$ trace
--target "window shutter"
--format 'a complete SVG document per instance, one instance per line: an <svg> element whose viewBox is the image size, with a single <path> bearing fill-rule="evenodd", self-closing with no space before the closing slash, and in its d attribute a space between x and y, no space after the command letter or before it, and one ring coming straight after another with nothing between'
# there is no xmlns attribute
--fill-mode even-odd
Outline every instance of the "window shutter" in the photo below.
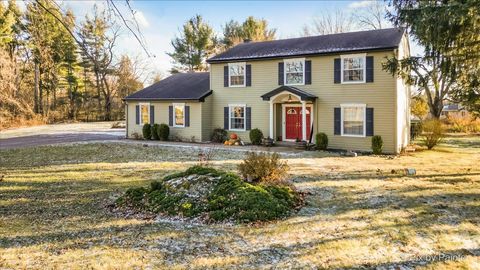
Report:
<svg viewBox="0 0 480 270"><path fill-rule="evenodd" d="M366 136L373 136L374 134L374 108L366 108Z"/></svg>
<svg viewBox="0 0 480 270"><path fill-rule="evenodd" d="M341 108L334 108L334 135L341 135Z"/></svg>
<svg viewBox="0 0 480 270"><path fill-rule="evenodd" d="M282 62L278 63L278 85L284 85L284 64L285 63Z"/></svg>
<svg viewBox="0 0 480 270"><path fill-rule="evenodd" d="M136 124L139 125L140 123L140 109L139 105L136 105L135 110Z"/></svg>
<svg viewBox="0 0 480 270"><path fill-rule="evenodd" d="M190 125L190 106L185 106L185 127L189 127Z"/></svg>
<svg viewBox="0 0 480 270"><path fill-rule="evenodd" d="M367 83L372 82L374 82L374 63L373 59L374 60L373 56L367 56L366 59L366 81Z"/></svg>
<svg viewBox="0 0 480 270"><path fill-rule="evenodd" d="M341 83L341 59L339 58L335 58L334 61L334 83Z"/></svg>
<svg viewBox="0 0 480 270"><path fill-rule="evenodd" d="M311 60L307 60L309 61L305 61L305 84L311 84L312 77L311 66Z"/></svg>
<svg viewBox="0 0 480 270"><path fill-rule="evenodd" d="M246 86L251 86L251 65L246 65Z"/></svg>
<svg viewBox="0 0 480 270"><path fill-rule="evenodd" d="M229 107L224 107L224 129L227 130L229 129Z"/></svg>
<svg viewBox="0 0 480 270"><path fill-rule="evenodd" d="M169 106L169 126L173 126L173 106Z"/></svg>
<svg viewBox="0 0 480 270"><path fill-rule="evenodd" d="M228 66L224 66L224 87L229 87L229 79L228 74L229 76L228 71Z"/></svg>
<svg viewBox="0 0 480 270"><path fill-rule="evenodd" d="M246 125L245 123L246 127L246 130L251 130L251 107L246 107Z"/></svg>
<svg viewBox="0 0 480 270"><path fill-rule="evenodd" d="M155 123L154 118L154 107L152 104L150 107L150 124L153 125Z"/></svg>

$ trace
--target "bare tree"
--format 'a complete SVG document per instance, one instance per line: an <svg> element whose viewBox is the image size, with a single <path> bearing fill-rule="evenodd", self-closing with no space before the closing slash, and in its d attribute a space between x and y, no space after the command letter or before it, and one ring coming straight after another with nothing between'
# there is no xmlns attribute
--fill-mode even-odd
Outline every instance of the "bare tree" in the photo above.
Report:
<svg viewBox="0 0 480 270"><path fill-rule="evenodd" d="M354 23L350 14L340 9L335 9L337 10L323 12L321 15L313 19L311 25L305 25L303 29L303 36L320 35L339 33L347 32L352 31L354 27Z"/></svg>
<svg viewBox="0 0 480 270"><path fill-rule="evenodd" d="M388 23L386 19L387 9L386 3L379 1L373 1L365 7L355 9L352 15L354 21L356 21L358 25L358 28L363 30L380 29L387 27Z"/></svg>

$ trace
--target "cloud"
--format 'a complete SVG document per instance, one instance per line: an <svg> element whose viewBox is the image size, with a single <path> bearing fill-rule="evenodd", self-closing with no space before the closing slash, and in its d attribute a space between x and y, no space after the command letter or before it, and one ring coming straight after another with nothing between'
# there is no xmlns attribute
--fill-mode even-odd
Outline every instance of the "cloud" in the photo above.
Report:
<svg viewBox="0 0 480 270"><path fill-rule="evenodd" d="M369 6L374 2L370 0L363 0L361 1L357 1L353 2L348 5L348 8L353 9L360 8L364 8Z"/></svg>
<svg viewBox="0 0 480 270"><path fill-rule="evenodd" d="M148 27L150 25L148 21L142 12L137 10L136 12L135 10L134 16L139 25L143 27Z"/></svg>

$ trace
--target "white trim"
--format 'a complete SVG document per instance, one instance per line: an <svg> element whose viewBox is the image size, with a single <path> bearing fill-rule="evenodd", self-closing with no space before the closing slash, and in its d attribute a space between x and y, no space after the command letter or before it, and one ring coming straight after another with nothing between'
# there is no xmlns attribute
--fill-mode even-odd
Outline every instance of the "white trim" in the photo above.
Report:
<svg viewBox="0 0 480 270"><path fill-rule="evenodd" d="M341 55L341 84L355 84L366 83L366 53L361 53L363 54L355 54ZM361 81L348 81L344 82L344 59L347 58L359 58L362 57L363 59L363 80Z"/></svg>
<svg viewBox="0 0 480 270"><path fill-rule="evenodd" d="M269 138L276 140L272 137L274 137L274 120L275 115L274 110L274 104L272 100L270 100L269 105L269 111L270 115L269 122Z"/></svg>
<svg viewBox="0 0 480 270"><path fill-rule="evenodd" d="M229 111L228 114L228 123L229 131L246 131L246 123L247 119L246 112L246 104L228 104ZM244 128L242 129L232 129L231 126L231 108L233 107L243 107L244 109Z"/></svg>
<svg viewBox="0 0 480 270"><path fill-rule="evenodd" d="M282 141L288 141L293 142L296 140L294 139L286 139L286 126L285 111L285 107L300 107L301 109L302 105L300 104L284 104L286 103L282 104ZM311 107L310 116L310 128L314 122L313 104L308 104L307 102L306 107Z"/></svg>
<svg viewBox="0 0 480 270"><path fill-rule="evenodd" d="M276 98L282 95L288 94L293 96L297 98L298 98L298 102L302 101L301 100L301 97L295 94L285 90L285 91L280 92L282 93L277 94L274 96L270 98L270 101L274 102ZM282 102L278 102L276 103L280 103Z"/></svg>
<svg viewBox="0 0 480 270"><path fill-rule="evenodd" d="M284 85L289 86L301 85L305 85L305 58L291 58L289 59L283 59L284 66L284 70L283 74L284 78ZM303 70L302 83L290 84L287 83L286 76L287 72L286 71L286 62L292 62L294 61L302 61L303 63Z"/></svg>
<svg viewBox="0 0 480 270"><path fill-rule="evenodd" d="M148 124L150 124L150 108L151 104L146 102L141 102L143 103L138 103L139 107L139 124L137 125L142 126L146 123L143 123L142 110L142 105L146 105L148 110L147 114L148 118Z"/></svg>
<svg viewBox="0 0 480 270"><path fill-rule="evenodd" d="M173 109L173 127L180 128L184 128L185 126L185 103L172 103ZM175 107L182 107L183 115L183 125L177 125L176 122L176 112Z"/></svg>
<svg viewBox="0 0 480 270"><path fill-rule="evenodd" d="M234 63L228 63L228 86L233 88L242 87L246 87L246 62L236 62ZM243 65L244 71L243 78L244 76L243 85L231 85L230 67L230 66L234 66L232 65Z"/></svg>
<svg viewBox="0 0 480 270"><path fill-rule="evenodd" d="M348 137L366 137L366 104L357 104L354 103L350 104L340 104L341 108L341 136ZM363 120L363 135L358 135L344 134L344 109L345 107L349 108L350 107L359 107L363 108L364 115Z"/></svg>

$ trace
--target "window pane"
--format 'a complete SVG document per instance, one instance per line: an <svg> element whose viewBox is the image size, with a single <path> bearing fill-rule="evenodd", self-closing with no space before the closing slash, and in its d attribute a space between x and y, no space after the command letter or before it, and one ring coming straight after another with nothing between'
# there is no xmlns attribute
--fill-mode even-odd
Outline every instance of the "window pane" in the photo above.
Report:
<svg viewBox="0 0 480 270"><path fill-rule="evenodd" d="M286 84L299 84L303 83L303 72L301 73L287 73L286 76Z"/></svg>
<svg viewBox="0 0 480 270"><path fill-rule="evenodd" d="M286 66L286 72L302 72L303 74L303 61L287 61L285 62Z"/></svg>
<svg viewBox="0 0 480 270"><path fill-rule="evenodd" d="M141 105L141 118L142 124L145 124L149 123L149 114L148 105Z"/></svg>
<svg viewBox="0 0 480 270"><path fill-rule="evenodd" d="M364 108L362 107L344 107L343 110L343 133L347 135L365 135L363 134L364 128Z"/></svg>
<svg viewBox="0 0 480 270"><path fill-rule="evenodd" d="M244 76L231 76L230 79L230 85L243 85L244 83Z"/></svg>
<svg viewBox="0 0 480 270"><path fill-rule="evenodd" d="M230 81L230 85L234 85L232 86L239 85L244 85L245 69L244 71L245 68L243 64L239 65L229 65L229 71Z"/></svg>
<svg viewBox="0 0 480 270"><path fill-rule="evenodd" d="M344 74L343 72L344 77L343 81L363 81L363 69L361 70L344 70Z"/></svg>
<svg viewBox="0 0 480 270"><path fill-rule="evenodd" d="M238 107L231 107L231 117L243 118L244 116L244 107L240 106L236 106Z"/></svg>
<svg viewBox="0 0 480 270"><path fill-rule="evenodd" d="M244 129L244 119L242 118L231 118L231 128L234 129Z"/></svg>
<svg viewBox="0 0 480 270"><path fill-rule="evenodd" d="M184 107L182 106L175 106L175 125L183 126L184 124Z"/></svg>
<svg viewBox="0 0 480 270"><path fill-rule="evenodd" d="M231 129L244 129L245 127L245 114L244 109L246 109L242 106L237 106L233 107L230 107L230 123Z"/></svg>
<svg viewBox="0 0 480 270"><path fill-rule="evenodd" d="M358 57L356 58L344 58L344 68L345 70L350 69L363 69L363 57Z"/></svg>

